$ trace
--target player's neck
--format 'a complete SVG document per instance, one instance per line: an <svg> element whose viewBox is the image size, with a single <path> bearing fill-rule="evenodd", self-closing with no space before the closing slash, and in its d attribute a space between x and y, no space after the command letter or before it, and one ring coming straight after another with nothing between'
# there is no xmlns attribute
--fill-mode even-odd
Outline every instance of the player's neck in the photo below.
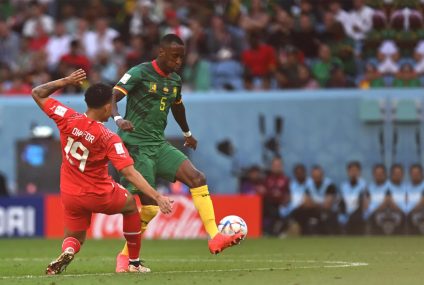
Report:
<svg viewBox="0 0 424 285"><path fill-rule="evenodd" d="M158 58L153 61L153 65L156 71L160 74L166 76L168 76L170 72L167 72L166 67L165 69L164 65L159 58Z"/></svg>
<svg viewBox="0 0 424 285"><path fill-rule="evenodd" d="M102 118L103 116L97 110L91 109L87 109L87 110L85 113L84 112L85 116L94 121L101 122L102 124L103 120Z"/></svg>

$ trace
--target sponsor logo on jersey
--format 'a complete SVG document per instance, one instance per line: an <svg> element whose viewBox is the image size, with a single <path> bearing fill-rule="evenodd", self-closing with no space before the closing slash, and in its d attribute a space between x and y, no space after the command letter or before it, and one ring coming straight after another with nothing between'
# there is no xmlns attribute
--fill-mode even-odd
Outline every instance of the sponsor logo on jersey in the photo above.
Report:
<svg viewBox="0 0 424 285"><path fill-rule="evenodd" d="M54 112L54 114L55 114L61 117L65 117L64 116L68 109L62 106L57 106Z"/></svg>
<svg viewBox="0 0 424 285"><path fill-rule="evenodd" d="M149 92L156 93L157 91L157 84L154 82L150 82L149 85Z"/></svg>
<svg viewBox="0 0 424 285"><path fill-rule="evenodd" d="M131 77L131 75L127 73L125 74L124 74L120 80L121 83L126 84Z"/></svg>

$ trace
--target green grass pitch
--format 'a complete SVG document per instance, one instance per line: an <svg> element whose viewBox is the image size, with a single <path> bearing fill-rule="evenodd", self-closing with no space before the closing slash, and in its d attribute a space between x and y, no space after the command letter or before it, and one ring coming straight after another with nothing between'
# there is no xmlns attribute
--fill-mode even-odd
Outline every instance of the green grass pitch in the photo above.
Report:
<svg viewBox="0 0 424 285"><path fill-rule="evenodd" d="M405 284L409 285L424 284L424 239L420 237L361 237L355 238L339 237L324 238L247 239L239 246L230 249L217 256L210 255L205 240L149 241L143 241L142 256L154 272L147 274L114 274L115 255L122 245L122 240L106 240L100 241L88 240L66 272L59 276L44 276L44 268L59 252L61 240L15 239L0 239L0 284L46 284L51 285L80 284L99 284L103 285L114 284L199 284L257 284L266 285L270 284L293 285L320 284L330 285L334 284L375 285Z"/></svg>

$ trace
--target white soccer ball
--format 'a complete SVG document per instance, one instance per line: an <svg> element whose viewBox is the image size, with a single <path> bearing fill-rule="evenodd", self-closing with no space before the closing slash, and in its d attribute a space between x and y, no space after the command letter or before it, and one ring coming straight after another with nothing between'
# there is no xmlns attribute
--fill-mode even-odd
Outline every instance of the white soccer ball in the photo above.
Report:
<svg viewBox="0 0 424 285"><path fill-rule="evenodd" d="M243 234L243 238L247 237L248 230L247 225L243 219L238 216L234 215L230 215L223 218L220 222L218 226L218 230L223 234L228 235L233 235L241 232Z"/></svg>

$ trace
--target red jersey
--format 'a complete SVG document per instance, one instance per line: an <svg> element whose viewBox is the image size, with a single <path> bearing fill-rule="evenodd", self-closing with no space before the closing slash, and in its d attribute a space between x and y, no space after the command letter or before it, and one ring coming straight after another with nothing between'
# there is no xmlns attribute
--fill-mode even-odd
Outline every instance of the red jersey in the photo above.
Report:
<svg viewBox="0 0 424 285"><path fill-rule="evenodd" d="M49 98L44 105L44 111L50 118L54 120L60 132L60 136L62 151L61 182L60 183L61 192L73 195L79 195L87 193L103 194L112 191L114 187L114 182L112 178L108 173L108 161L111 161L114 166L118 171L134 163L127 150L123 144L119 136L108 129L102 123L89 119L85 114L81 114L66 106L54 99Z"/></svg>

